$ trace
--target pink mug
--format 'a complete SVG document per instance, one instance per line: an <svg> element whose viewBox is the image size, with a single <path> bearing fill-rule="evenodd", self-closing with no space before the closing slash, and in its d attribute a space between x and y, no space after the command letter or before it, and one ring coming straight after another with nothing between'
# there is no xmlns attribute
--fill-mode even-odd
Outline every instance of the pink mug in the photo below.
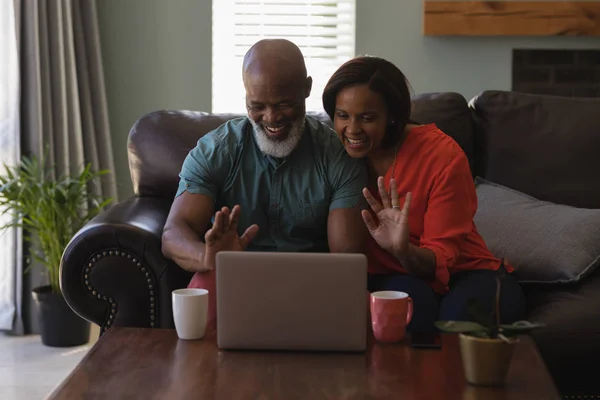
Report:
<svg viewBox="0 0 600 400"><path fill-rule="evenodd" d="M195 273L188 285L187 288L199 288L208 290L208 303L207 330L216 329L216 280L216 271L212 270L213 271L201 272Z"/></svg>
<svg viewBox="0 0 600 400"><path fill-rule="evenodd" d="M399 342L405 337L406 327L411 322L413 311L413 304L412 300L407 293L398 291L380 291L371 293L370 298L370 302L371 320L373 332L376 339L381 342L390 343Z"/></svg>

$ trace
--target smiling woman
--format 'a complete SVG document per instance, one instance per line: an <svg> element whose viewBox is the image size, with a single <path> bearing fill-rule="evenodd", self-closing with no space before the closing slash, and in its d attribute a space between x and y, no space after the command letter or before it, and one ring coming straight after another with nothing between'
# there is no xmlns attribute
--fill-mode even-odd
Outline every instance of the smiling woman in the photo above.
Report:
<svg viewBox="0 0 600 400"><path fill-rule="evenodd" d="M350 156L366 160L370 184L363 193L372 210L362 210L362 217L371 235L366 245L366 253L369 260L369 291L391 290L407 292L413 300L414 312L408 331L433 331L433 322L440 317L445 320L468 319L466 298L475 297L487 308L491 308L496 276L506 276L503 286L502 316L508 323L521 318L525 311L524 295L516 280L510 275L511 267L492 255L476 228L473 219L477 206L477 197L467 157L458 144L434 124L419 125L410 121L411 103L407 79L394 64L382 58L365 56L345 62L331 77L323 93L323 106L332 120L339 139Z"/></svg>
<svg viewBox="0 0 600 400"><path fill-rule="evenodd" d="M0 164L12 166L18 164L20 153L19 116L19 80L17 50L17 43L14 2L11 0L0 2L0 57L3 61L0 65ZM21 251L20 228L9 228L0 231L0 292L0 330L10 330L14 329L15 316L20 319L20 295L22 267L20 255ZM0 207L0 227L11 222L12 214L8 213L3 213L4 209Z"/></svg>

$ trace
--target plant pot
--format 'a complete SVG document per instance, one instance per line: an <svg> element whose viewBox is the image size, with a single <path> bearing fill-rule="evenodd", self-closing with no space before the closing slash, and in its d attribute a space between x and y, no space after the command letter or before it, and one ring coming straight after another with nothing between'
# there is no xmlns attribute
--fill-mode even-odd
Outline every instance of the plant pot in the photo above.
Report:
<svg viewBox="0 0 600 400"><path fill-rule="evenodd" d="M67 304L63 296L59 294L52 292L50 286L44 286L33 289L32 296L38 307L38 311L40 319L41 334L42 344L53 347L69 347L83 345L89 343L90 327L90 323L76 314Z"/></svg>
<svg viewBox="0 0 600 400"><path fill-rule="evenodd" d="M509 342L499 339L480 338L463 334L459 334L459 338L461 353L466 379L471 385L486 386L501 386L505 383L512 356L514 345L518 340L514 339Z"/></svg>

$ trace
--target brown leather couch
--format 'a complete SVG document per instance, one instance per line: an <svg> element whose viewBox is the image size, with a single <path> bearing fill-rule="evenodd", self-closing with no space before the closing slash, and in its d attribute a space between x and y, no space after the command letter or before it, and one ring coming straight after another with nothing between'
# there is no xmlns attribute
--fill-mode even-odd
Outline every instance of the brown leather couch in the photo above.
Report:
<svg viewBox="0 0 600 400"><path fill-rule="evenodd" d="M200 137L233 116L184 111L157 111L144 116L136 122L130 132L128 146L131 177L135 195L98 216L74 236L63 255L61 274L62 289L68 304L81 316L99 325L102 332L113 326L172 328L171 290L186 286L192 276L162 256L161 249L161 232L177 187L179 170L184 158ZM470 160L473 174L542 199L581 207L600 208L600 161L591 156L600 153L600 100L579 101L488 90L469 102L457 93L436 93L414 96L412 118L421 123L434 122L462 146ZM596 377L600 370L600 273L595 272L576 285L525 285L530 320L545 322L548 326L533 336L561 392L566 395L600 395L600 380ZM589 130L583 136L581 130L571 147L582 154L573 165L555 166L551 155L568 149L569 139L559 148L553 149L535 141L532 118L538 122L536 129L552 129L560 134L573 128ZM571 109L574 117L554 122L552 126L539 125L539 121L557 111L563 112ZM518 130L520 140L510 143L503 139L503 132ZM569 189L550 193L548 187ZM320 118L329 122L327 115L319 114Z"/></svg>

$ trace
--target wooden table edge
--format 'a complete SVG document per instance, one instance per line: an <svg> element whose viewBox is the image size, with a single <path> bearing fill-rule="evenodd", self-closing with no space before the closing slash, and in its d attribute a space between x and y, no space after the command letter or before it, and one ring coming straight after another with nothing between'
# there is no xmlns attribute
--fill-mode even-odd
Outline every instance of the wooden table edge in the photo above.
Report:
<svg viewBox="0 0 600 400"><path fill-rule="evenodd" d="M146 328L131 327L113 327L107 331L95 342L87 353L79 362L76 366L55 388L45 399L47 400L62 399L61 394L74 376L79 372L83 365L97 352L100 345L119 332L126 331L130 331L134 333L150 329L154 330L171 331L175 329ZM545 375L547 375L552 385L552 391L557 395L556 399L562 399L562 396L539 350L539 348L533 337L529 335L523 335L526 336L525 341L529 341L535 356L538 362L544 370ZM522 345L526 345L524 342Z"/></svg>
<svg viewBox="0 0 600 400"><path fill-rule="evenodd" d="M46 400L51 400L58 397L61 391L63 391L66 385L70 382L71 378L75 375L88 359L92 357L97 350L99 345L106 340L106 337L109 337L115 329L132 329L128 327L113 327L105 332L102 336L99 337L86 354L71 371L53 390L50 394L45 397Z"/></svg>

